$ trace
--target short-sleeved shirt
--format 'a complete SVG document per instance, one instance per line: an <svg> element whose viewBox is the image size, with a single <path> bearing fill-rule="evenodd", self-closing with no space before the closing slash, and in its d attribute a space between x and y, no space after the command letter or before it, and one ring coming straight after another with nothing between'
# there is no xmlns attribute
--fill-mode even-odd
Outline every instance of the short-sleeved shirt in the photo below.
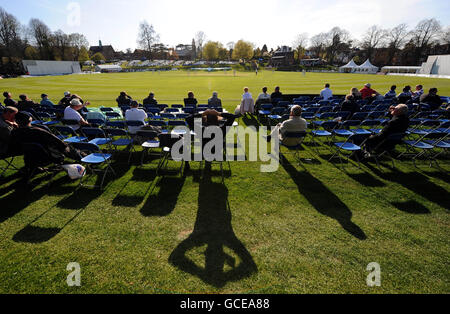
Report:
<svg viewBox="0 0 450 314"><path fill-rule="evenodd" d="M64 120L70 120L81 121L82 117L79 112L75 110L69 106L70 107L66 107L64 111ZM73 128L71 129L77 130L81 127L80 126L79 124L76 125L68 125Z"/></svg>
<svg viewBox="0 0 450 314"><path fill-rule="evenodd" d="M321 91L320 96L324 99L322 100L327 100L333 97L333 94L331 89L330 88L326 88Z"/></svg>
<svg viewBox="0 0 450 314"><path fill-rule="evenodd" d="M360 92L362 96L362 99L365 99L369 97L373 97L371 96L378 93L374 90L370 88L365 87L361 89Z"/></svg>
<svg viewBox="0 0 450 314"><path fill-rule="evenodd" d="M148 117L146 112L144 110L136 108L131 108L125 112L125 117L126 121L140 121L145 123L145 121ZM136 134L141 128L142 127L130 126L128 128L130 134Z"/></svg>

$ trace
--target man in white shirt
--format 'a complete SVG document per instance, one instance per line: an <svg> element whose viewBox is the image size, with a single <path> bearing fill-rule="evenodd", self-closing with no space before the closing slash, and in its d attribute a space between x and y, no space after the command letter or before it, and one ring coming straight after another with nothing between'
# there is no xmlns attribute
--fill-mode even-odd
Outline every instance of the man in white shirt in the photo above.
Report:
<svg viewBox="0 0 450 314"><path fill-rule="evenodd" d="M254 112L254 105L255 105L253 97L252 99L252 95L249 91L249 88L245 86L244 90L244 94L243 94L240 106L240 111L241 115L243 115L247 113L253 114Z"/></svg>
<svg viewBox="0 0 450 314"><path fill-rule="evenodd" d="M131 109L127 110L125 113L125 120L128 121L140 121L146 124L145 120L149 117L148 116L146 112L142 109L138 108L139 104L135 101L131 101ZM136 126L129 126L128 129L130 134L136 134L141 128L142 127Z"/></svg>
<svg viewBox="0 0 450 314"><path fill-rule="evenodd" d="M69 120L78 121L78 124L70 125L69 126L75 131L76 131L82 126L87 126L90 124L86 121L85 121L78 111L84 107L84 105L79 101L81 100L74 98L76 99L71 100L69 106L65 108L64 113L64 120Z"/></svg>
<svg viewBox="0 0 450 314"><path fill-rule="evenodd" d="M331 89L330 88L330 84L326 83L328 84L325 84L325 88L320 92L320 96L321 96L323 100L327 100L333 97L333 94Z"/></svg>

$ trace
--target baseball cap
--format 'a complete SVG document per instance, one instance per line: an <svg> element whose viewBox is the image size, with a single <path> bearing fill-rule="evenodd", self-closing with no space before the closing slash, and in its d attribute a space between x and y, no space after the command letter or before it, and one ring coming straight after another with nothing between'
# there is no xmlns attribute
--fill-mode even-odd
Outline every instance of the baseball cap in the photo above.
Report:
<svg viewBox="0 0 450 314"><path fill-rule="evenodd" d="M69 91L67 91L63 93L65 94L63 95L67 96L71 94Z"/></svg>

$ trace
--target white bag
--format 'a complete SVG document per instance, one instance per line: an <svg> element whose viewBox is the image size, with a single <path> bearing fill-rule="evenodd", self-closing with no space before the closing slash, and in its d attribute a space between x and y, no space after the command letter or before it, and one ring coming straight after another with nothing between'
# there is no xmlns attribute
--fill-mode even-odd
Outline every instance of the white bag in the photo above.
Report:
<svg viewBox="0 0 450 314"><path fill-rule="evenodd" d="M85 174L85 167L81 166L83 165L75 164L70 164L66 165L63 165L62 168L66 170L68 174L68 175L72 180L76 180L82 178Z"/></svg>

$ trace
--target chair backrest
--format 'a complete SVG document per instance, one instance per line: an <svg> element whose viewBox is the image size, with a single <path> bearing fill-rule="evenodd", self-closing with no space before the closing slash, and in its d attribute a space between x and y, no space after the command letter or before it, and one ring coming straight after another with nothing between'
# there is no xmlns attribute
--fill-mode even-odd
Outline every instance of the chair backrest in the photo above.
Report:
<svg viewBox="0 0 450 314"><path fill-rule="evenodd" d="M365 120L367 118L368 114L367 112L356 112L356 114L355 112L351 118L353 120Z"/></svg>
<svg viewBox="0 0 450 314"><path fill-rule="evenodd" d="M333 107L331 106L321 106L318 111L320 113L331 112L333 109Z"/></svg>
<svg viewBox="0 0 450 314"><path fill-rule="evenodd" d="M106 124L106 126L110 127L117 128L125 129L127 125L126 126L126 122L122 121L107 121Z"/></svg>
<svg viewBox="0 0 450 314"><path fill-rule="evenodd" d="M147 122L149 123L148 124L152 126L156 126L165 127L167 126L167 122L160 120L151 120Z"/></svg>
<svg viewBox="0 0 450 314"><path fill-rule="evenodd" d="M367 120L362 121L360 125L362 127L366 126L369 127L376 126L380 125L380 121L376 120L371 120L367 119Z"/></svg>
<svg viewBox="0 0 450 314"><path fill-rule="evenodd" d="M326 119L333 118L335 117L335 113L333 112L325 112L320 114L320 119Z"/></svg>
<svg viewBox="0 0 450 314"><path fill-rule="evenodd" d="M368 118L373 119L380 118L385 116L385 111L373 111L368 114Z"/></svg>
<svg viewBox="0 0 450 314"><path fill-rule="evenodd" d="M121 115L119 113L115 112L105 112L106 116L109 118L121 118Z"/></svg>
<svg viewBox="0 0 450 314"><path fill-rule="evenodd" d="M105 128L103 129L106 134L110 136L128 136L128 132L126 130L118 128Z"/></svg>
<svg viewBox="0 0 450 314"><path fill-rule="evenodd" d="M437 127L441 125L441 121L437 120L426 120L422 122L421 126L424 127Z"/></svg>
<svg viewBox="0 0 450 314"><path fill-rule="evenodd" d="M347 119L351 114L351 112L347 111L339 111L334 114L334 118L338 118Z"/></svg>
<svg viewBox="0 0 450 314"><path fill-rule="evenodd" d="M108 107L107 107L100 108L100 111L105 112L113 112L114 111L113 108Z"/></svg>
<svg viewBox="0 0 450 314"><path fill-rule="evenodd" d="M341 123L341 127L345 128L354 126L358 126L362 123L361 122L360 120L347 120Z"/></svg>
<svg viewBox="0 0 450 314"><path fill-rule="evenodd" d="M185 126L187 125L185 121L179 120L170 120L172 121L168 121L168 126Z"/></svg>
<svg viewBox="0 0 450 314"><path fill-rule="evenodd" d="M74 142L76 143L71 143L72 146L77 149L81 151L89 153L93 153L100 152L100 149L98 145L92 143L84 142Z"/></svg>
<svg viewBox="0 0 450 314"><path fill-rule="evenodd" d="M183 105L181 104L172 104L172 106L170 107L175 108L183 108Z"/></svg>
<svg viewBox="0 0 450 314"><path fill-rule="evenodd" d="M290 104L290 102L288 101L280 101L277 103L277 107L283 107L287 108Z"/></svg>
<svg viewBox="0 0 450 314"><path fill-rule="evenodd" d="M261 107L262 110L270 110L268 111L272 110L273 106L272 104L262 104Z"/></svg>
<svg viewBox="0 0 450 314"><path fill-rule="evenodd" d="M94 127L84 127L80 129L82 130L81 131L84 135L89 136L95 136L106 137L106 135L104 131L102 129Z"/></svg>
<svg viewBox="0 0 450 314"><path fill-rule="evenodd" d="M89 119L87 120L89 124L91 124L95 125L100 126L105 124L105 121L100 119Z"/></svg>
<svg viewBox="0 0 450 314"><path fill-rule="evenodd" d="M70 120L62 119L61 122L65 125L78 125L79 123L79 121L75 120Z"/></svg>
<svg viewBox="0 0 450 314"><path fill-rule="evenodd" d="M166 107L165 112L169 113L178 112L180 111L176 108L167 108Z"/></svg>
<svg viewBox="0 0 450 314"><path fill-rule="evenodd" d="M75 136L76 134L74 130L69 126L68 126L55 125L51 127L57 132L64 135L71 134L69 135Z"/></svg>
<svg viewBox="0 0 450 314"><path fill-rule="evenodd" d="M147 140L152 140L158 137L158 136L157 132L149 130L140 130L138 131L137 131L136 135Z"/></svg>
<svg viewBox="0 0 450 314"><path fill-rule="evenodd" d="M339 123L336 121L326 121L321 124L321 126L322 128L327 130L331 130L335 129L338 125Z"/></svg>
<svg viewBox="0 0 450 314"><path fill-rule="evenodd" d="M174 119L175 117L175 115L174 114L166 113L162 113L160 114L161 118L163 118Z"/></svg>
<svg viewBox="0 0 450 314"><path fill-rule="evenodd" d="M130 126L134 127L138 127L143 126L146 124L142 121L127 121L125 122L128 127Z"/></svg>

